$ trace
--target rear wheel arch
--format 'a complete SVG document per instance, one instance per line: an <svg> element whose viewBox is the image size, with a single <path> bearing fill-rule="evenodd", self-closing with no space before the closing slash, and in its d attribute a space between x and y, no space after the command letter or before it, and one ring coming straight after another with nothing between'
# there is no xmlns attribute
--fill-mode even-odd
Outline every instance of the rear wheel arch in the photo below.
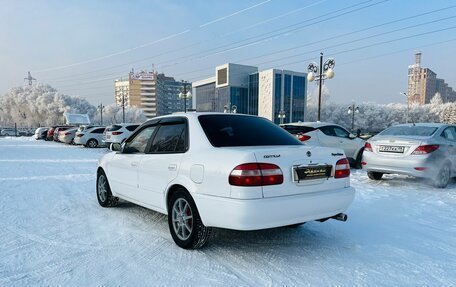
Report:
<svg viewBox="0 0 456 287"><path fill-rule="evenodd" d="M171 198L173 193L174 193L179 190L185 190L191 197L191 195L187 188L180 184L173 184L173 185L169 187L165 196L166 210L168 213L169 209L170 200Z"/></svg>

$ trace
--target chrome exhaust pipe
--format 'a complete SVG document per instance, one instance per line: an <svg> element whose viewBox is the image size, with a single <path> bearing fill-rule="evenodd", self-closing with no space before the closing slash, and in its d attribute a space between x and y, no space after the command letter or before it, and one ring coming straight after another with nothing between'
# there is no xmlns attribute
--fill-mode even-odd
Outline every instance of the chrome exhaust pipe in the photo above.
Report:
<svg viewBox="0 0 456 287"><path fill-rule="evenodd" d="M344 222L346 222L348 218L348 216L347 215L343 213L340 213L330 218Z"/></svg>

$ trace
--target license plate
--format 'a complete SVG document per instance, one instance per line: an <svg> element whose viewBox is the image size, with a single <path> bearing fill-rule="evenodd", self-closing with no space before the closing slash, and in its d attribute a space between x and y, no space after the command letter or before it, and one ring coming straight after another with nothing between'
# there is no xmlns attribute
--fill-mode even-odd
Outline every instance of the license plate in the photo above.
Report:
<svg viewBox="0 0 456 287"><path fill-rule="evenodd" d="M316 166L304 166L294 167L293 171L294 177L294 181L301 182L299 181L315 179L328 178L331 176L332 166L330 165L320 165Z"/></svg>
<svg viewBox="0 0 456 287"><path fill-rule="evenodd" d="M400 153L403 153L404 151L404 146L380 146L379 149L380 152Z"/></svg>

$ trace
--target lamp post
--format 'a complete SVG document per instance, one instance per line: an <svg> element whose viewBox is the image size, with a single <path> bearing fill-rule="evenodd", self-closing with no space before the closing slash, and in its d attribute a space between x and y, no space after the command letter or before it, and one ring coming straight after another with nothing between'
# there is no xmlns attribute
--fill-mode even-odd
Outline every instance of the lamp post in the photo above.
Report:
<svg viewBox="0 0 456 287"><path fill-rule="evenodd" d="M101 104L97 106L97 110L101 111L100 112L100 125L103 125L103 113L105 106L104 107L102 103L99 103Z"/></svg>
<svg viewBox="0 0 456 287"><path fill-rule="evenodd" d="M410 110L409 103L409 95L407 93L403 92L400 93L400 94L405 96L407 99L407 112L406 119L406 123L408 123L409 117L409 108Z"/></svg>
<svg viewBox="0 0 456 287"><path fill-rule="evenodd" d="M317 117L317 121L320 121L321 117L321 101L322 85L325 79L330 79L334 77L334 73L333 69L335 66L335 60L332 58L328 58L323 65L323 53L320 53L320 63L317 67L317 63L313 62L308 65L308 73L307 78L309 82L316 80L318 81L319 88L318 111Z"/></svg>
<svg viewBox="0 0 456 287"><path fill-rule="evenodd" d="M123 123L125 123L125 91L123 91L122 94L122 115Z"/></svg>
<svg viewBox="0 0 456 287"><path fill-rule="evenodd" d="M281 110L280 109L278 116L278 117L280 120L280 124L284 124L284 119L286 118L285 111Z"/></svg>
<svg viewBox="0 0 456 287"><path fill-rule="evenodd" d="M185 114L187 110L187 99L190 99L192 95L189 89L190 88L187 82L182 80L182 90L178 95L180 99L184 99L184 110Z"/></svg>
<svg viewBox="0 0 456 287"><path fill-rule="evenodd" d="M224 106L224 113L237 113L237 106L235 105L230 104L232 103L228 103L228 104Z"/></svg>
<svg viewBox="0 0 456 287"><path fill-rule="evenodd" d="M354 125L355 117L355 113L359 113L359 107L355 107L355 103L351 103L353 104L349 107L348 108L348 114L351 114L352 115L352 119L351 130L353 134L354 132Z"/></svg>

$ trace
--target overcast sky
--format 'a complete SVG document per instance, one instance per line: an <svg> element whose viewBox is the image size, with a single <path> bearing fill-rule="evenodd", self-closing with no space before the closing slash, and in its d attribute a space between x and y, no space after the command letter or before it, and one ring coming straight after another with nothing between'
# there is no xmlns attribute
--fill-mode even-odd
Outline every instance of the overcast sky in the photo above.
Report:
<svg viewBox="0 0 456 287"><path fill-rule="evenodd" d="M258 0L214 1L204 0L181 1L162 0L120 1L0 0L0 95L6 93L11 87L23 85L28 70L40 82L50 84L62 93L82 96L97 105L101 100L106 104L114 102L113 79L127 76L129 70L155 69L181 80L195 81L213 75L215 66L228 62L259 66L260 70L272 67L305 72L309 62L318 60L320 50L336 60L335 77L327 82L332 101L342 103L354 101L383 103L406 102L398 93L407 89L407 65L414 63L414 52L418 50L423 53L422 64L436 72L438 77L445 79L451 87L456 88L455 58L456 46L456 5L455 1L395 0L352 0L348 1L326 0ZM314 90L315 84L309 83L309 91Z"/></svg>

